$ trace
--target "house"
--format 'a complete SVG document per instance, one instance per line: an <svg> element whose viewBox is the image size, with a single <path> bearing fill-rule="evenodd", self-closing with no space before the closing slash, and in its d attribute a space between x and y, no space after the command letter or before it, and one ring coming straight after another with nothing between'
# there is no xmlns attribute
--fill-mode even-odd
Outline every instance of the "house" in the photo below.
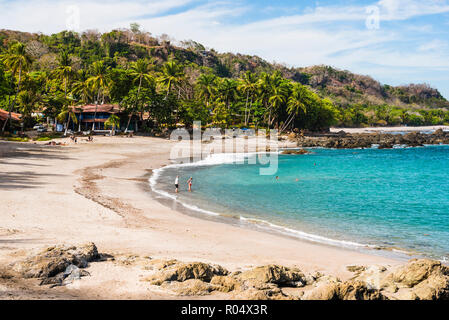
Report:
<svg viewBox="0 0 449 320"><path fill-rule="evenodd" d="M78 120L76 125L71 121L70 128L75 131L100 130L105 130L104 123L108 120L111 115L115 114L120 116L121 111L119 105L111 104L96 105L92 104L93 105L75 106L70 106L71 110L76 116L77 120Z"/></svg>
<svg viewBox="0 0 449 320"><path fill-rule="evenodd" d="M5 110L0 108L0 129L3 128L4 123L9 117L9 112ZM19 113L17 113L11 112L11 120L17 121L20 122L21 120L22 115Z"/></svg>

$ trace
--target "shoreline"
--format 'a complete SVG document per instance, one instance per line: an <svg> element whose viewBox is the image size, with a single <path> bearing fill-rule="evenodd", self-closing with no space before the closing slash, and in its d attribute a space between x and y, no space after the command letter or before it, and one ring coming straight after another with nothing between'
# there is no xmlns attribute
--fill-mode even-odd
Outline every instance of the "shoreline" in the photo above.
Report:
<svg viewBox="0 0 449 320"><path fill-rule="evenodd" d="M153 171L148 180L150 191L157 195L156 199L166 206L170 207L170 203L176 203L183 207L178 209L182 213L203 219L225 223L245 229L250 229L296 240L346 250L381 256L398 260L399 261L405 261L413 258L426 257L426 254L413 252L404 248L392 247L384 247L377 245L360 243L347 240L338 240L307 232L272 223L267 220L245 217L239 212L232 215L215 212L193 205L187 204L178 199L176 195L160 189L156 189L157 181L161 176L165 170L185 166L177 164L168 164ZM193 163L188 163L186 166L198 167L204 165L211 156L206 159L203 159ZM218 165L228 163L224 159L223 162L209 163L206 165ZM245 154L245 158L250 155L257 153ZM289 148L279 148L283 150Z"/></svg>
<svg viewBox="0 0 449 320"><path fill-rule="evenodd" d="M5 161L1 163L4 181L0 186L0 192L6 208L3 218L0 264L6 265L19 260L40 249L62 243L73 244L91 241L96 243L100 251L118 257L133 255L150 257L154 259L176 259L182 261L200 261L219 264L231 270L244 270L251 267L269 264L279 264L299 267L306 272L318 271L348 280L353 274L345 268L350 265L384 265L395 267L404 264L400 260L280 236L187 215L174 208L163 206L148 191L149 172L171 163L169 157L170 143L163 139L143 137L126 138L110 137L98 137L93 144L83 142L76 145L70 144L64 147L54 147L28 143L0 143L0 152ZM92 277L81 278L76 288L64 287L41 291L37 298L49 298L60 293L70 298L97 297L118 299L130 297L140 299L173 299L177 296L151 288L140 280L147 272L132 265L125 269L112 261L92 264L88 269ZM28 297L22 290L15 298ZM36 282L30 282L29 286L34 287Z"/></svg>

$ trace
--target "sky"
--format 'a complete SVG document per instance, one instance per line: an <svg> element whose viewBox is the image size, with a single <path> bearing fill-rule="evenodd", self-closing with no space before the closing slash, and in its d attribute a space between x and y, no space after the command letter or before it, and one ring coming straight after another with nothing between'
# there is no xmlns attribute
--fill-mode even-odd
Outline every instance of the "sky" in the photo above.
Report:
<svg viewBox="0 0 449 320"><path fill-rule="evenodd" d="M135 22L141 25L141 29L156 35L167 34L176 41L192 39L218 51L258 55L270 62L274 61L296 67L323 64L371 76L383 83L394 85L413 83L426 83L436 88L449 100L449 0L380 0L376 1L362 0L328 1L294 0L216 0L91 0L65 1L43 0L0 0L0 29L10 29L31 32L53 33L68 29L80 32L89 29L96 29L102 32L117 28L124 28Z"/></svg>

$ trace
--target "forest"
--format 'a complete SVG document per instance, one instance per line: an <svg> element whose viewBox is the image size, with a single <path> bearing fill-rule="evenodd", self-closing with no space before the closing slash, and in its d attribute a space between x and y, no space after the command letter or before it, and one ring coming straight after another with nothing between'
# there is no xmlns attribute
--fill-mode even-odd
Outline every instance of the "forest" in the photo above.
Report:
<svg viewBox="0 0 449 320"><path fill-rule="evenodd" d="M28 129L37 123L44 123L50 118L66 125L77 120L71 107L89 104L118 104L122 111L119 116L112 116L106 124L126 130L132 116L139 119L141 131L150 133L182 126L190 127L197 119L206 127L275 128L281 131L301 130L322 131L332 126L360 127L367 126L449 124L449 103L437 90L425 85L410 85L398 87L383 85L371 78L325 66L290 68L282 64L268 62L256 56L217 52L191 40L174 43L167 35L157 37L140 29L140 25L132 24L129 29L114 30L103 34L91 29L80 34L69 31L49 35L0 30L0 109L22 114L23 126ZM5 120L1 132L13 129L17 124Z"/></svg>

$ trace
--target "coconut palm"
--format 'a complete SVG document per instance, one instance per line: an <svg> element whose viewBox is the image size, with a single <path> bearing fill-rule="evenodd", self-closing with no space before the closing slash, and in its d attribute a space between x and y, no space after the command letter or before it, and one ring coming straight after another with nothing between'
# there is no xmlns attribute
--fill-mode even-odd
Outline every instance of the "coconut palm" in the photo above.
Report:
<svg viewBox="0 0 449 320"><path fill-rule="evenodd" d="M125 132L127 132L129 127L132 116L134 112L133 111L138 109L138 104L140 97L140 95L142 84L146 84L150 86L154 87L155 83L154 77L150 73L152 66L152 61L145 59L139 59L138 61L132 64L131 69L130 76L133 78L134 82L138 82L138 88L136 96L135 104L133 110L129 116L129 117Z"/></svg>
<svg viewBox="0 0 449 320"><path fill-rule="evenodd" d="M271 93L268 100L269 104L268 124L270 127L277 118L276 114L279 110L281 105L287 101L288 91L289 90L288 85L284 79L282 78L280 74L276 73L271 76Z"/></svg>
<svg viewBox="0 0 449 320"><path fill-rule="evenodd" d="M230 106L230 102L231 104L236 98L238 93L237 90L238 83L235 80L226 78L219 81L217 91L222 101L224 101L227 109L229 110Z"/></svg>
<svg viewBox="0 0 449 320"><path fill-rule="evenodd" d="M308 103L310 92L306 87L299 83L295 83L292 87L291 93L288 99L287 104L287 111L289 115L284 125L281 130L281 132L285 130L294 120L297 115L301 112L306 113L307 107L306 109L306 104Z"/></svg>
<svg viewBox="0 0 449 320"><path fill-rule="evenodd" d="M238 90L242 92L242 93L246 95L245 112L244 122L246 126L247 125L250 115L254 96L257 90L258 80L257 76L253 73L249 71L247 71L239 81ZM248 110L248 102L250 102L250 109L248 113Z"/></svg>
<svg viewBox="0 0 449 320"><path fill-rule="evenodd" d="M166 97L171 93L172 89L178 87L178 99L180 94L180 85L184 79L185 75L183 66L179 64L174 60L170 60L163 65L161 74L158 80L165 88L166 92Z"/></svg>
<svg viewBox="0 0 449 320"><path fill-rule="evenodd" d="M13 44L4 54L0 55L0 61L11 71L14 76L18 75L18 79L15 96L12 102L9 106L9 115L2 128L2 132L4 131L7 123L11 116L12 109L14 109L15 103L20 90L20 88L22 77L22 72L27 70L31 67L32 59L26 51L26 46L22 43L18 42Z"/></svg>
<svg viewBox="0 0 449 320"><path fill-rule="evenodd" d="M97 61L92 64L92 75L87 81L89 85L93 90L97 92L96 109L95 107L94 120L92 130L95 130L95 121L97 110L97 106L101 95L102 99L102 104L104 104L105 96L105 92L109 83L109 79L108 74L109 76L110 66L105 65L103 61Z"/></svg>
<svg viewBox="0 0 449 320"><path fill-rule="evenodd" d="M105 127L111 127L112 129L112 135L115 135L115 132L116 128L120 126L120 119L117 115L113 114L104 122Z"/></svg>
<svg viewBox="0 0 449 320"><path fill-rule="evenodd" d="M205 104L206 102L206 107L209 109L210 100L215 96L216 92L216 76L213 74L203 74L198 77L196 85L198 90L198 94L200 98L204 99Z"/></svg>

